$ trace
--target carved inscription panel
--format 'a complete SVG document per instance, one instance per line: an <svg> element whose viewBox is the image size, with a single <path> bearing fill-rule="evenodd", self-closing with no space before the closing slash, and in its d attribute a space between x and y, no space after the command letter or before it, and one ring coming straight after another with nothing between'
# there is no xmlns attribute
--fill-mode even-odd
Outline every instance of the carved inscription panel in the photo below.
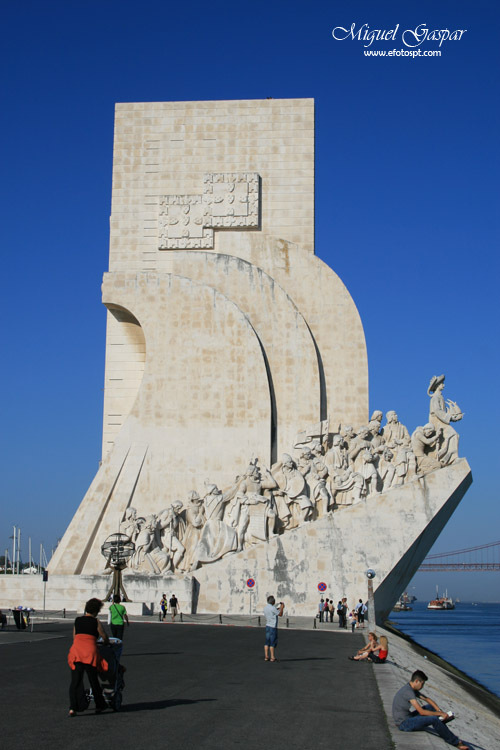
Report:
<svg viewBox="0 0 500 750"><path fill-rule="evenodd" d="M159 206L159 249L182 249L213 248L214 243L213 229L251 229L259 227L259 175L255 173L209 173L204 175L204 187L202 195L169 195L160 197Z"/></svg>

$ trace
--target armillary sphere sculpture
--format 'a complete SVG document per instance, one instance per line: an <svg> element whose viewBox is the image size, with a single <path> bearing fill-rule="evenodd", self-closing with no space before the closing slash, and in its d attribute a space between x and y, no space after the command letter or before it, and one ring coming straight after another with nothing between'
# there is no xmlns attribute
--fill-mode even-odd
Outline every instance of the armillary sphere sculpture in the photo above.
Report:
<svg viewBox="0 0 500 750"><path fill-rule="evenodd" d="M106 539L101 548L101 552L107 561L107 567L111 568L113 572L113 576L111 585L106 595L106 601L111 594L120 596L123 601L130 601L127 596L123 585L122 576L122 571L126 566L129 559L133 554L135 550L135 545L126 534L118 533L114 533Z"/></svg>

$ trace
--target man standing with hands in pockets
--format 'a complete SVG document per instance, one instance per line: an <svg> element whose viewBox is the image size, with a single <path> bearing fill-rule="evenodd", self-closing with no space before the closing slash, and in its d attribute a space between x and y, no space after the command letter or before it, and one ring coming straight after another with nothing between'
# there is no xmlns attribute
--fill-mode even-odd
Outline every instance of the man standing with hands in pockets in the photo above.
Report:
<svg viewBox="0 0 500 750"><path fill-rule="evenodd" d="M282 601L277 608L274 596L270 595L267 599L267 604L264 610L264 615L266 619L266 637L264 649L265 653L265 661L276 662L275 653L275 648L277 647L278 633L278 617L283 617L284 604Z"/></svg>

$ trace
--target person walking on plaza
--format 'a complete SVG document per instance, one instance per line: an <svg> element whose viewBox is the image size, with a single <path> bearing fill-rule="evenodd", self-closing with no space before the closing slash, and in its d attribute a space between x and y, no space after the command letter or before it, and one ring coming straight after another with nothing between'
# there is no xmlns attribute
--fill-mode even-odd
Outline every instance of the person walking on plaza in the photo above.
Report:
<svg viewBox="0 0 500 750"><path fill-rule="evenodd" d="M265 661L276 662L275 651L278 639L278 617L283 617L284 604L282 601L279 605L279 609L276 605L274 596L267 596L267 604L264 609L264 615L266 620L265 643L264 649L265 653Z"/></svg>
<svg viewBox="0 0 500 750"><path fill-rule="evenodd" d="M171 612L171 617L173 623L178 612L178 600L175 595L173 593L169 601Z"/></svg>
<svg viewBox="0 0 500 750"><path fill-rule="evenodd" d="M168 604L168 600L166 594L164 593L160 601L160 605L161 615L162 621L164 621L166 617Z"/></svg>
<svg viewBox="0 0 500 750"><path fill-rule="evenodd" d="M97 646L97 640L99 636L107 646L110 640L97 617L103 605L102 601L96 598L92 598L85 604L85 614L75 619L73 631L73 643L68 654L68 663L72 672L69 692L70 702L69 717L75 717L78 711L84 711L87 703L83 701L83 679L86 672L93 694L96 707L96 713L101 713L106 707L98 677L98 671L106 671L108 667L107 662L101 658Z"/></svg>
<svg viewBox="0 0 500 750"><path fill-rule="evenodd" d="M437 734L448 743L456 747L460 750L471 750L468 746L447 728L446 722L451 721L454 717L441 710L435 702L420 692L428 678L422 671L416 670L412 675L410 680L395 694L392 707L392 712L395 723L401 731L408 732L423 730L431 726ZM422 706L420 700L427 701Z"/></svg>
<svg viewBox="0 0 500 750"><path fill-rule="evenodd" d="M109 612L110 614L110 626L113 637L123 640L124 628L124 622L126 622L128 627L130 624L126 610L126 608L121 603L120 595L115 594L113 597L113 602L110 606Z"/></svg>

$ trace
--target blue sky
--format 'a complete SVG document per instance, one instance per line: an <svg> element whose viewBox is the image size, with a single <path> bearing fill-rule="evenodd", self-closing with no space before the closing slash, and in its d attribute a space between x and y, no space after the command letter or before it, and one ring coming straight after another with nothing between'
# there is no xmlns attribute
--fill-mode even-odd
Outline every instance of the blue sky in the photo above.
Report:
<svg viewBox="0 0 500 750"><path fill-rule="evenodd" d="M497 35L500 14L495 3L482 1L340 2L171 3L128 0L3 1L1 13L2 127L2 291L4 350L2 373L2 508L0 518L0 551L10 545L11 525L21 525L24 539L50 549L66 527L97 470L100 452L104 365L105 312L100 300L101 273L107 270L114 102L133 101L314 97L316 102L316 253L338 273L353 296L364 323L369 355L371 408L395 409L409 429L427 421L427 383L433 374L447 373L445 395L459 402L466 416L460 425L462 453L472 466L474 483L432 551L448 551L500 539L496 438L498 426L498 284L499 66ZM443 42L441 57L365 57L360 40L333 41L332 28L354 24L384 29L414 29L423 22L430 28L468 29L460 41ZM419 576L413 583L418 596L431 596L437 583L463 598L500 599L499 574ZM404 49L400 34L396 42L372 44L371 49ZM438 43L427 42L420 49L439 49Z"/></svg>

